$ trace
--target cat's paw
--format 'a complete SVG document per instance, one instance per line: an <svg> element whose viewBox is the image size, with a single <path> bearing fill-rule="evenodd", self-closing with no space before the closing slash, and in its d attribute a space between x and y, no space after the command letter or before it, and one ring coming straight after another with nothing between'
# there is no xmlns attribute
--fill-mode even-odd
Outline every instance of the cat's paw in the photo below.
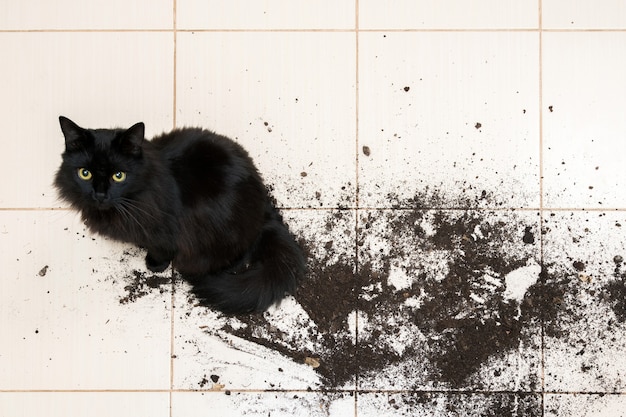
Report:
<svg viewBox="0 0 626 417"><path fill-rule="evenodd" d="M149 252L146 256L145 260L147 268L151 271L156 273L163 272L169 266L170 262L169 260L167 261L158 261L154 259L150 253Z"/></svg>

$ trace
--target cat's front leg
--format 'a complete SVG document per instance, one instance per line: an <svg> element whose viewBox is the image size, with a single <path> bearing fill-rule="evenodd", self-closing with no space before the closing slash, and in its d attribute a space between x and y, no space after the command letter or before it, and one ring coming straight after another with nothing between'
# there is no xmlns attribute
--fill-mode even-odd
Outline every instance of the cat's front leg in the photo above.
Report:
<svg viewBox="0 0 626 417"><path fill-rule="evenodd" d="M156 273L164 271L169 265L174 256L174 254L169 251L160 250L154 249L149 249L145 259L146 265L149 270Z"/></svg>

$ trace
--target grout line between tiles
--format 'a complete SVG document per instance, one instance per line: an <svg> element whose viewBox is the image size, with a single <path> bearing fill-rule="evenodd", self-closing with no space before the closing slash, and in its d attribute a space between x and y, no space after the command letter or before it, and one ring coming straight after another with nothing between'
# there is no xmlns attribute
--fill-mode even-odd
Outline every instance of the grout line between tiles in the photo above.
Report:
<svg viewBox="0 0 626 417"><path fill-rule="evenodd" d="M359 0L355 0L355 18L354 22L355 50L355 150L355 204L356 208L355 213L355 272L359 273L360 266L359 251L359 208L360 201L359 197L360 187L359 169L360 157L359 147L360 141L359 133L360 96L359 83L360 79L359 54L359 43L360 39L359 26ZM355 287L354 298L355 296L355 335L353 360L359 363L359 359L358 355L359 351L359 293ZM354 377L354 417L358 417L358 403L360 390L359 367L354 367L356 370Z"/></svg>
<svg viewBox="0 0 626 417"><path fill-rule="evenodd" d="M174 410L173 409L174 372L175 362L175 304L176 294L175 273L172 267L171 276L171 289L170 312L170 377L169 402L169 417L173 417ZM173 55L172 59L173 67L173 75L172 86L173 90L172 103L172 118L173 128L175 129L177 125L177 0L172 0L172 11L173 15L172 22L173 28L172 32L173 40Z"/></svg>
<svg viewBox="0 0 626 417"><path fill-rule="evenodd" d="M490 207L454 207L438 206L416 207L389 207L381 206L337 207L280 207L279 205L278 210L295 211L343 211L356 210L360 211L371 210L396 210L400 211L417 210L427 211L432 210L461 211L499 211L522 212L534 211L553 212L595 212L599 213L618 212L626 212L626 207L605 207L607 208L593 207L588 208L582 207ZM65 207L0 207L0 212L23 211L74 211L73 209Z"/></svg>
<svg viewBox="0 0 626 417"><path fill-rule="evenodd" d="M420 29L373 28L369 29L358 29L358 32L376 33L379 32L395 33L450 32L467 32L471 33L490 32L501 32L505 33L516 32L572 33L579 32L612 32L621 33L626 32L626 28L554 28L550 29L530 28L428 28ZM244 29L230 29L226 28L216 29L196 28L198 29L177 29L175 31L181 33L226 33L231 32L235 33L244 32L254 33L263 32L290 33L310 32L311 33L353 33L356 29L334 29L330 28L318 29L313 28L305 29L292 28L276 29L267 29L263 28L259 29L250 28ZM0 33L116 33L167 33L172 32L172 29L163 28L159 29L117 29L104 28L100 29L0 29Z"/></svg>
<svg viewBox="0 0 626 417"><path fill-rule="evenodd" d="M544 236L541 232L544 224L544 160L543 149L544 145L543 140L543 80L542 76L543 72L543 19L542 0L538 0L538 25L539 29L538 34L538 80L539 98L538 96L539 116L539 203L540 207L539 216L539 243L541 272L540 273L540 285L545 286L546 282L544 271ZM540 397L541 413L541 417L545 416L545 398L546 396L545 385L545 315L542 311L540 334L541 341L540 362L541 398Z"/></svg>
<svg viewBox="0 0 626 417"><path fill-rule="evenodd" d="M267 389L249 389L225 388L220 390L202 389L0 389L0 394L17 393L25 394L30 393L140 393L206 393L225 394L227 391L231 393L253 393L257 394L270 393L298 393L307 394L316 393L320 394L337 393L351 394L355 392L355 388L337 389ZM406 390L398 389L357 389L358 393L365 394L437 394L468 395L577 395L600 396L626 396L626 391L555 391L547 390L543 391L513 390L487 390L465 389L435 389L431 390L425 389Z"/></svg>
<svg viewBox="0 0 626 417"><path fill-rule="evenodd" d="M173 123L173 129L177 128L177 37L178 29L177 31L176 12L176 0L173 0L173 64L173 109L173 113L172 117Z"/></svg>

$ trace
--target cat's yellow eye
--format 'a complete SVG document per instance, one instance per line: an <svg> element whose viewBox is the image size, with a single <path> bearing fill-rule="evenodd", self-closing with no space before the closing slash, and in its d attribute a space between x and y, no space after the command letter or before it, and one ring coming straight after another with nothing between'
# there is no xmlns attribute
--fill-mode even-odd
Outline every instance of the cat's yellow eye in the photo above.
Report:
<svg viewBox="0 0 626 417"><path fill-rule="evenodd" d="M116 182L123 182L126 178L126 173L122 171L118 171L112 175L112 179Z"/></svg>
<svg viewBox="0 0 626 417"><path fill-rule="evenodd" d="M77 171L79 178L86 181L90 180L92 178L92 174L88 169L84 168L79 168Z"/></svg>

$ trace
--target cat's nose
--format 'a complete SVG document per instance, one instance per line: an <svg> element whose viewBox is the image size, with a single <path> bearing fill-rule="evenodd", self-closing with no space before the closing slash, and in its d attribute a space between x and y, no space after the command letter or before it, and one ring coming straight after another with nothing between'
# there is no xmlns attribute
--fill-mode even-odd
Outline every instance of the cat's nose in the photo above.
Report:
<svg viewBox="0 0 626 417"><path fill-rule="evenodd" d="M94 193L94 197L98 202L103 203L106 198L106 194L102 192L96 192Z"/></svg>

